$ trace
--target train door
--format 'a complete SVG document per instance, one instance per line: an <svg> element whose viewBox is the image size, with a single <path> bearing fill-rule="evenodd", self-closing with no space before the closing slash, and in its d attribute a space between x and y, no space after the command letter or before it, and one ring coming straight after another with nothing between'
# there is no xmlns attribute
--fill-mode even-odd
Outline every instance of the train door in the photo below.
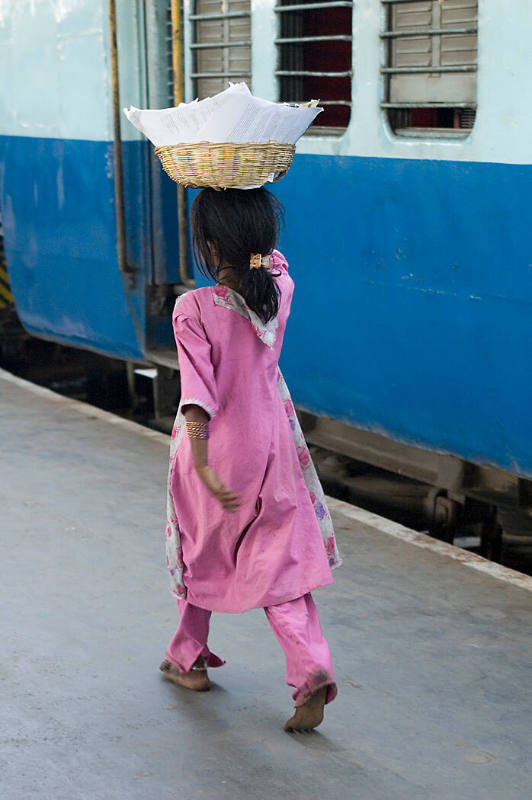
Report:
<svg viewBox="0 0 532 800"><path fill-rule="evenodd" d="M121 107L133 105L142 108L163 108L176 105L184 99L184 72L186 68L189 88L194 97L203 97L226 88L228 81L246 80L251 86L251 19L250 0L193 0L183 3L178 0L110 0L111 52L115 51L113 78L114 152L119 151L119 158L114 160L118 250L120 267L129 302L136 310L138 335L146 359L175 369L176 357L170 318L176 296L195 285L192 271L187 206L190 193L170 180L163 171L150 143L128 124Z"/></svg>
<svg viewBox="0 0 532 800"><path fill-rule="evenodd" d="M172 309L177 295L186 288L195 286L189 272L187 217L185 192L167 177L163 171L150 143L143 139L135 143L133 161L128 164L127 152L123 154L125 173L133 185L125 186L127 241L134 247L134 241L143 238L146 312L145 331L145 356L151 360L169 364L175 362L175 349L170 321ZM137 0L135 5L136 15L125 15L122 9L124 32L129 26L129 33L124 33L124 44L128 43L135 30L138 58L136 64L129 57L129 66L138 70L137 91L133 101L122 92L123 105L136 105L149 108L164 108L175 105L182 100L181 28L179 3L175 0ZM144 233L143 237L134 229L141 217ZM131 77L121 74L121 85L129 86Z"/></svg>

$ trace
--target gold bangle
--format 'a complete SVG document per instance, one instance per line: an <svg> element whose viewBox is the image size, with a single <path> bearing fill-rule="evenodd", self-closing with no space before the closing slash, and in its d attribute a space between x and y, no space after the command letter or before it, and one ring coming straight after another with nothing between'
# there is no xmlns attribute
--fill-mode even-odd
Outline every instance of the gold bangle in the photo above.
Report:
<svg viewBox="0 0 532 800"><path fill-rule="evenodd" d="M205 423L201 422L191 421L187 421L186 426L187 432L190 438L209 439L209 427L208 422Z"/></svg>

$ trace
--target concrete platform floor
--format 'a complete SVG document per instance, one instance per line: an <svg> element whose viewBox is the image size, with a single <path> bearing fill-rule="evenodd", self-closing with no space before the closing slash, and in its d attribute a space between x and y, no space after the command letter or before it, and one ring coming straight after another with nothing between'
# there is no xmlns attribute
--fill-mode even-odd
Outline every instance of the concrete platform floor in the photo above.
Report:
<svg viewBox="0 0 532 800"><path fill-rule="evenodd" d="M324 724L313 734L287 735L281 728L291 709L290 690L284 685L283 656L261 611L213 617L212 645L229 663L211 674L216 683L211 693L194 695L163 681L157 667L178 620L172 596L168 593L163 552L167 438L43 391L36 393L0 372L0 492L2 559L1 602L2 613L0 749L0 793L3 800L168 800L172 798L234 800L353 798L357 800L523 800L532 796L531 732L532 654L530 628L532 592L467 568L457 560L416 547L336 512L335 520L345 564L335 573L336 585L315 594L336 664L340 697L328 708Z"/></svg>

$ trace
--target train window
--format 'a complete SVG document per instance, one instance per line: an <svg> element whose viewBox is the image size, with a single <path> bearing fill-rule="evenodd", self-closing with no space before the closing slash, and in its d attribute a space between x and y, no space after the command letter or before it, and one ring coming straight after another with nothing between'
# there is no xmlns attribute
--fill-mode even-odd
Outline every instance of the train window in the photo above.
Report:
<svg viewBox="0 0 532 800"><path fill-rule="evenodd" d="M348 126L351 110L352 47L352 11L353 3L349 0L324 0L318 3L311 0L281 0L275 8L279 20L277 44L278 60L276 74L278 81L279 101L299 102L316 98L325 109L317 118L309 133L322 134L339 134Z"/></svg>
<svg viewBox="0 0 532 800"><path fill-rule="evenodd" d="M191 48L193 52L193 70L191 75L194 85L194 96L201 99L214 94L226 88L229 81L234 82L245 81L251 89L251 19L250 0L196 0L189 18L193 28Z"/></svg>
<svg viewBox="0 0 532 800"><path fill-rule="evenodd" d="M386 10L387 26L382 35L387 51L386 65L382 70L387 81L386 101L381 104L387 111L390 124L395 134L406 136L466 136L474 125L476 109L476 88L478 24L478 0L382 0Z"/></svg>

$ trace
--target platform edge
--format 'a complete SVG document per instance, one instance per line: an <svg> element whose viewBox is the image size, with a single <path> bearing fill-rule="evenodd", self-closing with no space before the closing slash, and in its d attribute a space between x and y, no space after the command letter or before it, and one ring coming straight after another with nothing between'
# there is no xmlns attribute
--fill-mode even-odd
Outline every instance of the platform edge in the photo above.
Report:
<svg viewBox="0 0 532 800"><path fill-rule="evenodd" d="M350 519L373 528L381 533L387 534L405 542L451 559L500 581L508 583L525 590L532 591L532 577L486 559L479 555L433 538L426 534L415 531L393 521L338 499L327 496L327 504L331 510ZM60 403L84 415L104 421L169 446L170 436L150 429L140 424L84 402L63 396L51 390L32 383L0 368L0 379L20 387L51 402Z"/></svg>
<svg viewBox="0 0 532 800"><path fill-rule="evenodd" d="M0 379L26 390L51 402L60 403L77 412L94 419L98 419L162 443L167 447L169 446L170 436L161 432L152 430L136 422L128 420L113 413L79 400L73 399L57 393L45 387L40 386L0 368Z"/></svg>
<svg viewBox="0 0 532 800"><path fill-rule="evenodd" d="M498 580L508 583L528 591L532 591L532 577L520 572L491 561L479 555L450 544L435 539L424 533L415 531L393 521L338 499L327 497L327 502L331 510L350 519L373 528L378 531L413 545L430 551L459 562L465 566L472 568Z"/></svg>

